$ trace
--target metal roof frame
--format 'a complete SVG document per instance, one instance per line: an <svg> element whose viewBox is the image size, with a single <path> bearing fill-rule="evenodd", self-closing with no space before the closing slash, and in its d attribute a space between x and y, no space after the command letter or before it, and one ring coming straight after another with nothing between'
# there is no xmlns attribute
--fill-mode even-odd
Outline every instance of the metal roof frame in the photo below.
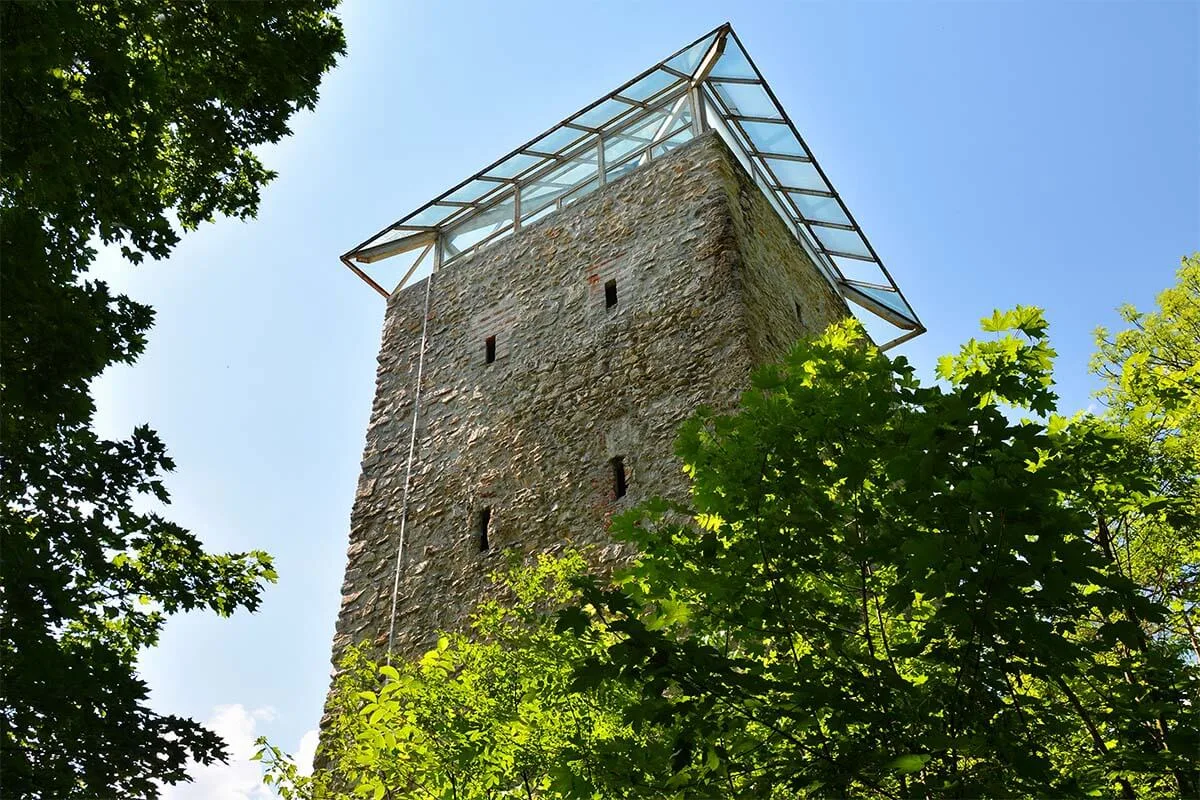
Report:
<svg viewBox="0 0 1200 800"><path fill-rule="evenodd" d="M499 240L706 131L713 130L726 142L825 278L842 297L904 332L881 346L886 349L923 333L925 328L730 26L725 23L385 228L340 256L343 263L386 298L404 286L428 258L434 271L462 256ZM359 267L421 248L421 252L392 292L388 291ZM850 278L844 271L854 265L867 269L874 279Z"/></svg>

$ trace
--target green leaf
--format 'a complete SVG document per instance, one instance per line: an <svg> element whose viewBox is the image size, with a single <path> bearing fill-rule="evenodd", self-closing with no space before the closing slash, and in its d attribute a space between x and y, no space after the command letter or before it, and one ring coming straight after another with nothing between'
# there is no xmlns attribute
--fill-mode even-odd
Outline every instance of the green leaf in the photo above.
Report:
<svg viewBox="0 0 1200 800"><path fill-rule="evenodd" d="M184 231L218 216L253 217L272 174L257 156L284 138L297 111L314 107L322 79L346 44L334 0L229 4L205 0L187 4L66 0L49 5L0 4L1 78L5 123L0 131L0 286L2 393L0 415L5 641L0 667L6 710L0 764L5 796L63 799L158 796L160 786L184 781L191 763L209 764L226 759L223 740L194 720L155 713L136 665L142 654L156 645L169 615L208 608L220 615L257 608L274 571L254 553L209 553L199 537L168 520L165 475L175 467L162 440L146 425L106 438L95 428L95 379L114 365L133 364L146 348L155 310L118 292L95 271L100 244L134 263L168 258ZM22 587L20 602L11 602L10 587Z"/></svg>
<svg viewBox="0 0 1200 800"><path fill-rule="evenodd" d="M922 770L927 762L933 757L929 754L905 754L894 759L888 763L887 767L901 774L910 774Z"/></svg>

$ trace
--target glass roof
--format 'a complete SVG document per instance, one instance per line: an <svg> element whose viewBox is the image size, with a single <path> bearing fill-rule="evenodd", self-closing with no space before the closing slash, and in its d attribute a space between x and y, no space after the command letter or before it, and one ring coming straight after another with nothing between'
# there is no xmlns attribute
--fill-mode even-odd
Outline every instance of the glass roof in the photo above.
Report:
<svg viewBox="0 0 1200 800"><path fill-rule="evenodd" d="M405 252L403 275L394 291L474 250L505 237L710 129L725 141L825 277L842 296L900 333L884 347L922 333L925 329L728 24L724 24L618 88L342 255L342 261L384 296L392 294L367 271L373 263Z"/></svg>

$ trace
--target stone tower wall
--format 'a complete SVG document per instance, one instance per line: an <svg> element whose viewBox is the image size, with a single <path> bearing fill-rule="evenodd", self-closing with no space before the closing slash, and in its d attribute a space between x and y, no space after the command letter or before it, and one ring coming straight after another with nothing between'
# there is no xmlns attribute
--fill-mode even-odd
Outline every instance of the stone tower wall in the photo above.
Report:
<svg viewBox="0 0 1200 800"><path fill-rule="evenodd" d="M754 364L777 356L805 332L816 331L848 313L845 304L825 283L757 188L715 134L709 133L490 247L451 263L432 277L427 346L396 621L395 653L412 656L431 644L437 631L456 628L487 591L502 550L547 551L569 543L598 545L597 559L614 563L624 554L606 538L611 515L652 494L683 498L688 488L672 449L677 426L700 404L729 409L736 401ZM351 523L349 554L333 657L349 642L387 642L426 284L422 282L393 295L388 304L372 415ZM625 498L614 497L611 458L622 456L629 486ZM491 509L487 551L481 551L476 520L484 506ZM606 308L605 283L616 280L617 305ZM485 340L495 335L495 362L486 363Z"/></svg>

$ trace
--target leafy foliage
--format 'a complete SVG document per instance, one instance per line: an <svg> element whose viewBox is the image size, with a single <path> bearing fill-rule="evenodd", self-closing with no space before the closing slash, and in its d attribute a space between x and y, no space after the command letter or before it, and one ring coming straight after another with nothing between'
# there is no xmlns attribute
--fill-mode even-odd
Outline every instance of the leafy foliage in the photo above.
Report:
<svg viewBox="0 0 1200 800"><path fill-rule="evenodd" d="M945 385L923 386L905 360L879 354L855 323L838 324L758 374L733 415L702 411L683 426L677 447L693 486L689 505L653 499L614 521L613 536L636 546L639 558L612 583L584 574L572 579L573 596L554 583L503 611L521 623L499 638L477 624L473 638L451 637L454 656L424 682L365 665L360 681L383 680L383 689L351 703L325 741L330 765L320 789L352 796L462 798L516 796L623 797L1176 797L1196 794L1200 724L1193 710L1200 676L1172 637L1160 634L1171 611L1134 579L1114 553L1112 521L1124 513L1172 525L1188 521L1162 485L1156 464L1138 455L1111 422L1057 416L1046 322L1038 309L1018 308L983 321L994 337L969 343L938 366ZM486 652L496 671L531 705L490 704L475 666ZM560 743L524 761L523 739L503 726L529 719ZM482 759L461 740L523 755L487 765L482 785L461 781ZM313 785L290 782L287 757L265 744L275 779L303 798ZM382 692L405 697L398 714L375 715ZM563 722L571 703L585 704L590 715L582 728ZM412 772L355 771L395 760ZM516 762L531 764L532 782L517 781ZM444 659L449 646L427 656L421 670ZM1198 479L1179 470L1179 484Z"/></svg>
<svg viewBox="0 0 1200 800"><path fill-rule="evenodd" d="M1158 295L1158 310L1145 314L1128 305L1119 310L1129 327L1113 336L1103 329L1096 331L1099 350L1093 361L1093 370L1107 382L1100 394L1108 409L1097 425L1104 425L1121 443L1122 456L1148 464L1158 503L1120 509L1105 521L1115 564L1171 610L1169 618L1152 634L1180 641L1200 662L1200 636L1196 612L1200 599L1200 530L1196 514L1200 506L1200 489L1195 478L1200 471L1200 253L1182 259L1177 284Z"/></svg>
<svg viewBox="0 0 1200 800"><path fill-rule="evenodd" d="M256 213L260 187L272 177L251 149L284 137L291 114L315 106L319 80L345 46L340 24L330 13L336 0L308 0L286 4L109 0L105 2L0 3L0 95L5 123L0 131L0 220L3 413L0 417L3 554L3 733L0 772L5 797L155 797L157 781L178 782L189 757L205 763L224 757L220 739L190 720L155 714L146 707L146 686L134 675L136 653L156 643L165 615L207 607L222 615L257 606L263 584L276 578L265 553L208 554L193 535L146 508L168 499L161 476L174 467L157 435L144 425L122 441L103 441L91 428L94 407L88 384L110 364L133 362L144 349L153 311L87 277L97 241L118 246L130 261L167 256L180 234L220 213L245 218Z"/></svg>
<svg viewBox="0 0 1200 800"><path fill-rule="evenodd" d="M602 786L638 785L646 780L645 770L662 762L667 742L648 734L636 734L619 712L637 701L637 691L621 683L601 684L572 666L604 652L602 647L556 626L554 612L579 600L580 593L570 585L585 573L586 563L578 553L569 552L557 558L542 554L533 564L514 567L500 577L508 596L482 604L471 622L472 635L447 635L417 662L377 666L361 648L348 651L335 682L331 705L337 712L323 733L321 758L335 766L311 777L300 775L287 755L261 738L259 756L269 767L267 781L287 800L296 798L421 796L425 797L594 796Z"/></svg>

